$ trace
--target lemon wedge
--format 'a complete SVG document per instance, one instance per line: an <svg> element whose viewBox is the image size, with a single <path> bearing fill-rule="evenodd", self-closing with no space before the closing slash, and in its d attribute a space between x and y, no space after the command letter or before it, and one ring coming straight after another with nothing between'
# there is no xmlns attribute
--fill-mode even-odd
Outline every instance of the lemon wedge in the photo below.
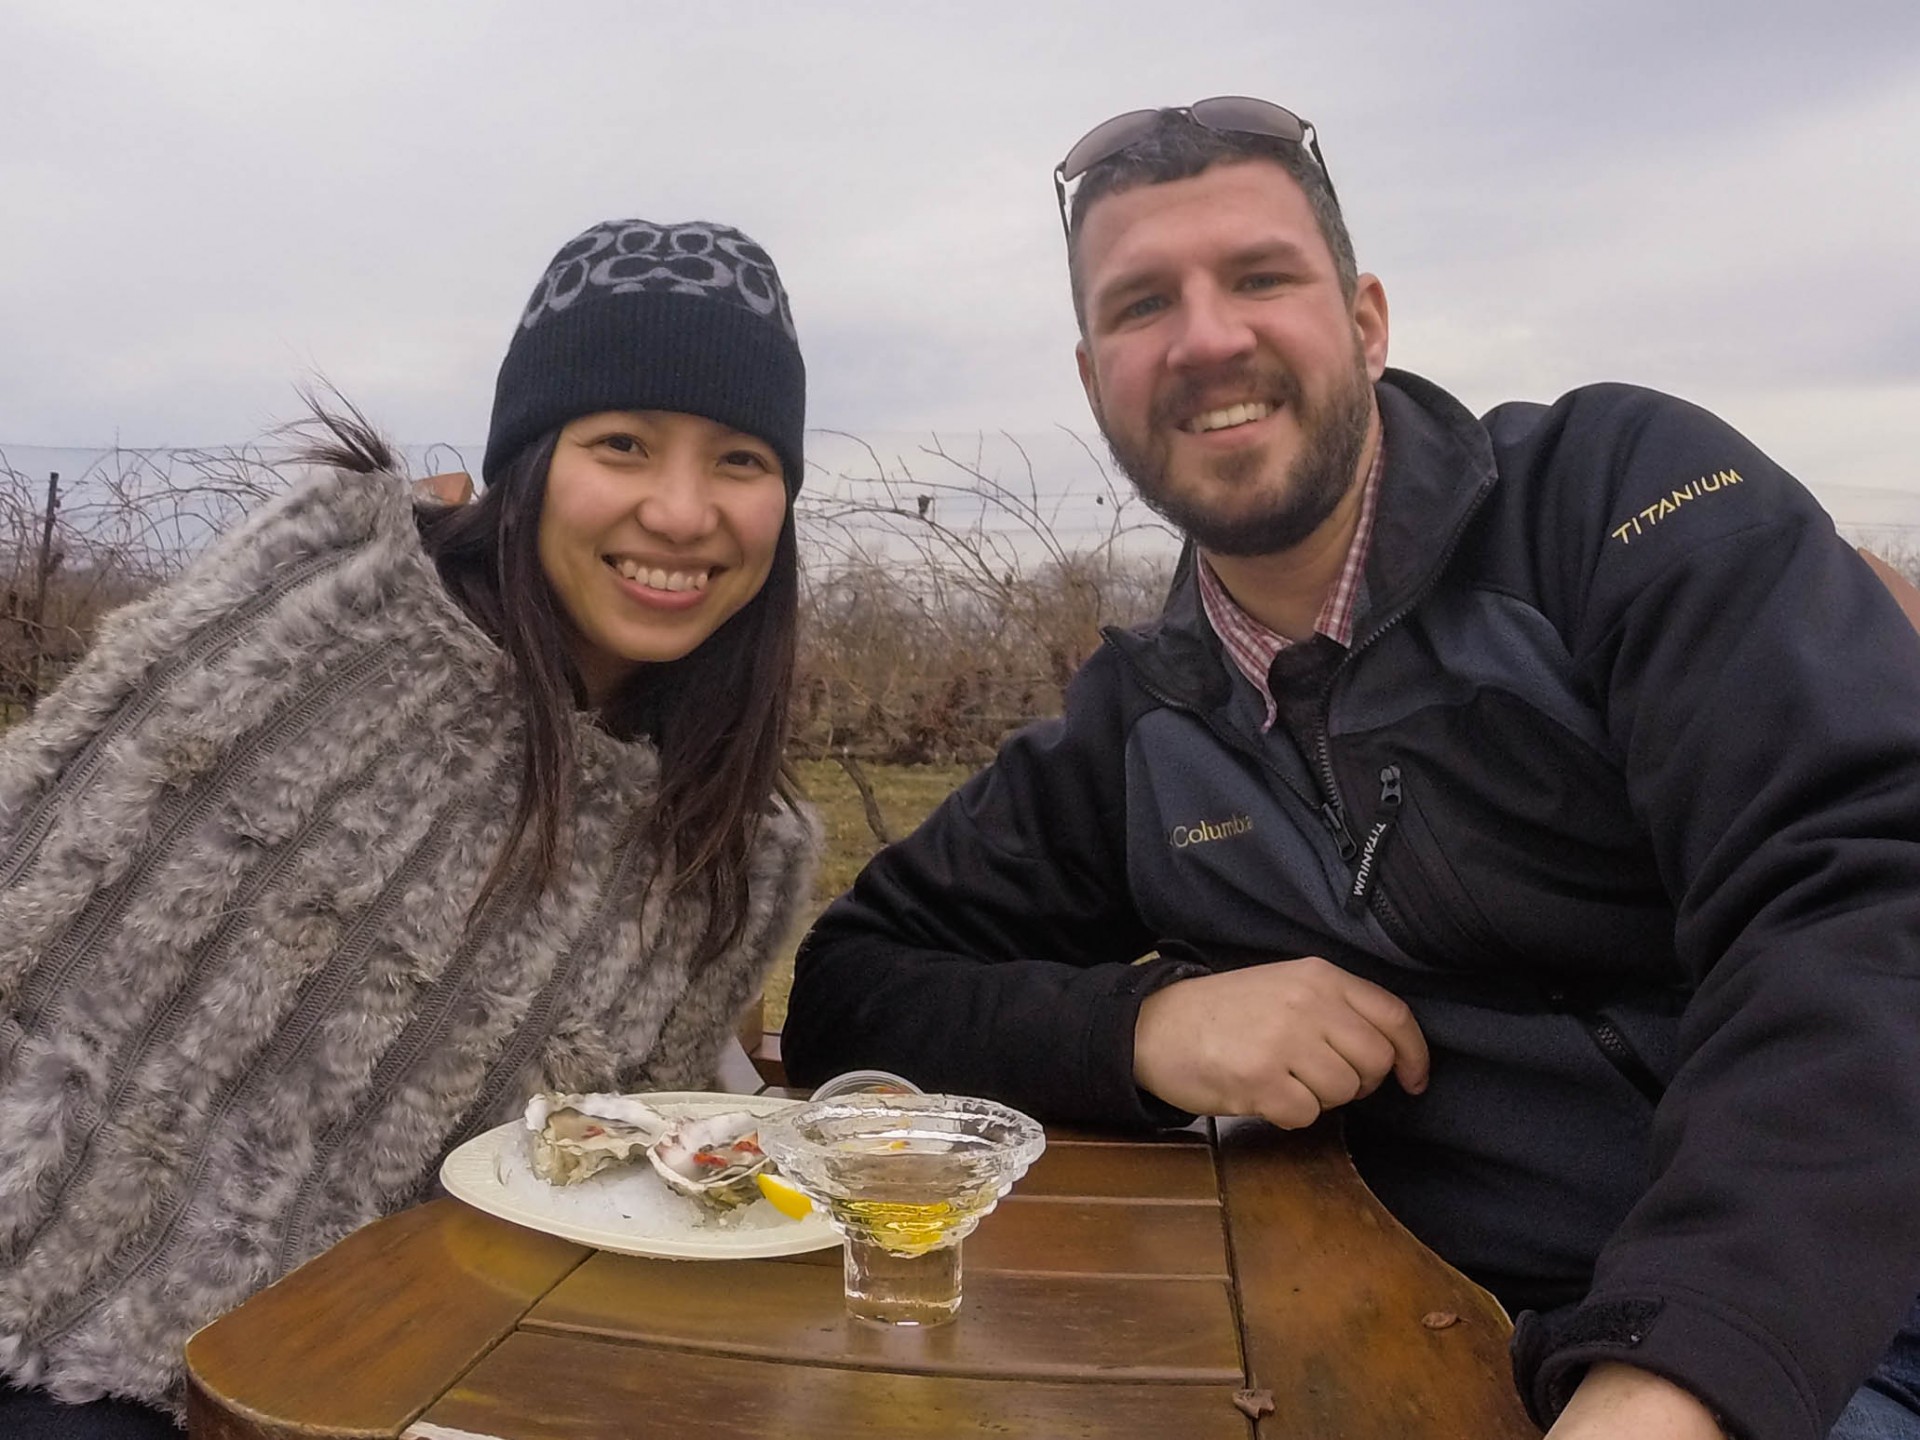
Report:
<svg viewBox="0 0 1920 1440"><path fill-rule="evenodd" d="M794 1220L804 1219L812 1210L812 1203L804 1193L783 1179L770 1173L762 1172L755 1177L758 1188L770 1204L781 1213Z"/></svg>

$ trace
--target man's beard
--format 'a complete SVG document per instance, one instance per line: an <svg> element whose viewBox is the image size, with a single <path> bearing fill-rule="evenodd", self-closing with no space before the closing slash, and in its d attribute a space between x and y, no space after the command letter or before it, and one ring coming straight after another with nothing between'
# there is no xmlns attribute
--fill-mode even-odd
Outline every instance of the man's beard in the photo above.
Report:
<svg viewBox="0 0 1920 1440"><path fill-rule="evenodd" d="M1287 551L1306 539L1325 522L1354 483L1371 422L1374 390L1358 350L1352 375L1322 405L1309 410L1296 377L1286 370L1265 374L1248 364L1236 375L1206 377L1207 389L1218 391L1225 379L1292 409L1302 443L1281 484L1270 483L1259 507L1232 514L1177 490L1168 473L1168 448L1151 437L1167 434L1181 415L1191 415L1199 382L1189 382L1156 402L1150 411L1146 439L1137 445L1120 436L1100 416L1100 427L1116 463L1149 506L1205 551L1228 556L1259 556ZM1260 449L1251 449L1205 463L1213 479L1236 492L1258 484L1269 458Z"/></svg>

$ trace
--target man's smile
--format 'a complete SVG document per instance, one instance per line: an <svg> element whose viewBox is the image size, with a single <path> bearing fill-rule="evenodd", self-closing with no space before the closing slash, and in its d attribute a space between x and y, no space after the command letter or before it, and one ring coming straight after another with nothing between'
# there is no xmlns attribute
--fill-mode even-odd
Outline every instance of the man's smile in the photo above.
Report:
<svg viewBox="0 0 1920 1440"><path fill-rule="evenodd" d="M1180 427L1190 433L1199 434L1242 426L1266 418L1276 407L1266 402L1256 401L1239 403L1202 412L1187 421Z"/></svg>

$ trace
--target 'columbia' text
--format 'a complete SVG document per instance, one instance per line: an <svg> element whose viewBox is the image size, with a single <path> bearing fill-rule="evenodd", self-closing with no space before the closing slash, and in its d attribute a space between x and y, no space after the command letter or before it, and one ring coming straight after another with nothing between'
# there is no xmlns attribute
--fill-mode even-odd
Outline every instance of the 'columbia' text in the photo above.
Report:
<svg viewBox="0 0 1920 1440"><path fill-rule="evenodd" d="M1169 833L1169 843L1175 848L1187 848L1194 845L1240 836L1252 831L1255 827L1249 816L1240 814L1221 821L1202 821L1193 825L1177 825Z"/></svg>

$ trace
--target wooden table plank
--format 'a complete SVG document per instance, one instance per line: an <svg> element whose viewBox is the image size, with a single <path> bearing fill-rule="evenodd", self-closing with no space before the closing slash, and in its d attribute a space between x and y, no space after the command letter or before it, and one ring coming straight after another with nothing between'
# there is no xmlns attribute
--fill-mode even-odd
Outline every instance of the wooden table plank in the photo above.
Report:
<svg viewBox="0 0 1920 1440"><path fill-rule="evenodd" d="M1098 1385L900 1375L804 1365L783 1365L521 1331L502 1343L420 1419L430 1425L505 1440L578 1440L585 1436L643 1440L718 1440L749 1435L795 1440L983 1440L987 1437L1042 1437L1046 1440L1248 1440L1250 1426L1231 1401L1237 1382L1221 1385ZM421 1430L422 1439L445 1440L445 1431Z"/></svg>
<svg viewBox="0 0 1920 1440"><path fill-rule="evenodd" d="M1204 1277L1225 1280L1230 1276L1222 1215L1218 1206L1150 1201L1121 1202L1009 1197L964 1243L963 1260L970 1274L993 1272L1043 1275Z"/></svg>
<svg viewBox="0 0 1920 1440"><path fill-rule="evenodd" d="M1130 1148L1177 1147L1184 1146L1206 1148L1210 1145L1210 1135L1203 1122L1197 1121L1182 1129L1147 1131L1124 1129L1096 1129L1055 1125L1046 1125L1047 1144L1054 1146L1089 1143L1125 1145Z"/></svg>
<svg viewBox="0 0 1920 1440"><path fill-rule="evenodd" d="M439 1200L364 1228L193 1337L186 1348L190 1421L195 1437L394 1436L513 1327L531 1303L593 1252L584 1247L500 1221L453 1200Z"/></svg>
<svg viewBox="0 0 1920 1440"><path fill-rule="evenodd" d="M1526 1417L1512 1386L1507 1351L1510 1322L1493 1298L1432 1254L1392 1218L1360 1181L1331 1122L1294 1134L1252 1122L1222 1122L1219 1151L1235 1270L1239 1279L1250 1384L1271 1391L1278 1409L1260 1428L1260 1435L1291 1440L1403 1440L1409 1436L1473 1436L1477 1440L1537 1440L1539 1433Z"/></svg>
<svg viewBox="0 0 1920 1440"><path fill-rule="evenodd" d="M1237 1388L1243 1375L1231 1297L1226 1283L1187 1279L1093 1279L968 1273L960 1316L951 1324L925 1329L879 1326L847 1316L838 1268L749 1261L714 1266L597 1253L530 1309L521 1327L750 1358L932 1374L1224 1384Z"/></svg>
<svg viewBox="0 0 1920 1440"><path fill-rule="evenodd" d="M1055 1143L1050 1139L1048 1147L1010 1194L1011 1198L1068 1197L1091 1199L1143 1199L1213 1205L1220 1203L1218 1185L1211 1152L1202 1144L1147 1145L1114 1141Z"/></svg>

